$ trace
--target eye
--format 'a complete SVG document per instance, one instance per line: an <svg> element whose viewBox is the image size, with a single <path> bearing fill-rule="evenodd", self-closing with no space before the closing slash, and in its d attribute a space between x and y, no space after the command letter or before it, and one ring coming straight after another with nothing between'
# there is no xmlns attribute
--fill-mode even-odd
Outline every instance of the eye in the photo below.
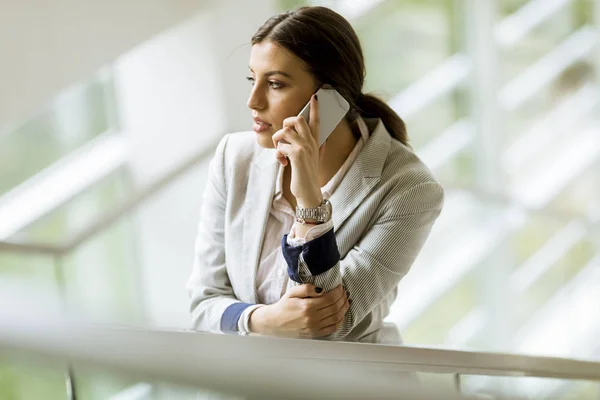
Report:
<svg viewBox="0 0 600 400"><path fill-rule="evenodd" d="M255 79L252 77L249 76L245 78L251 83L252 87L253 86L255 82Z"/></svg>
<svg viewBox="0 0 600 400"><path fill-rule="evenodd" d="M274 81L269 81L269 84L271 88L275 89L279 89L283 87L283 86L280 82Z"/></svg>

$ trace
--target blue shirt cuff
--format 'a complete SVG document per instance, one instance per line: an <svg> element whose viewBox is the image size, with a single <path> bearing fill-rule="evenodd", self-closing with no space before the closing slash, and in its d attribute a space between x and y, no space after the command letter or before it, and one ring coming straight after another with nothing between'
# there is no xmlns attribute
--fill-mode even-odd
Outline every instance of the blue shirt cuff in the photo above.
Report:
<svg viewBox="0 0 600 400"><path fill-rule="evenodd" d="M239 302L240 303L235 303L226 308L221 318L220 324L220 328L222 332L228 333L237 332L238 330L238 321L240 317L245 309L251 306L251 304Z"/></svg>
<svg viewBox="0 0 600 400"><path fill-rule="evenodd" d="M282 252L288 266L288 274L291 279L299 283L303 283L299 276L299 268L298 261L301 254L312 276L315 276L326 272L337 264L340 259L340 256L333 228L321 236L302 245L297 247L291 246L287 243L287 234L282 237Z"/></svg>

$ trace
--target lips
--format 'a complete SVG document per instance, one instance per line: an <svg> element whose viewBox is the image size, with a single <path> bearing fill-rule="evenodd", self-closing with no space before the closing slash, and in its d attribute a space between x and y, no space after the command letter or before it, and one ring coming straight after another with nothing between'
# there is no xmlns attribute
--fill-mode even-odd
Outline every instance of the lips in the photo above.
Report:
<svg viewBox="0 0 600 400"><path fill-rule="evenodd" d="M259 133L264 132L270 130L271 126L272 125L264 121L257 117L253 117L254 122L253 129L256 133Z"/></svg>
<svg viewBox="0 0 600 400"><path fill-rule="evenodd" d="M263 120L257 117L254 117L253 119L256 124L260 124L270 126L272 125Z"/></svg>

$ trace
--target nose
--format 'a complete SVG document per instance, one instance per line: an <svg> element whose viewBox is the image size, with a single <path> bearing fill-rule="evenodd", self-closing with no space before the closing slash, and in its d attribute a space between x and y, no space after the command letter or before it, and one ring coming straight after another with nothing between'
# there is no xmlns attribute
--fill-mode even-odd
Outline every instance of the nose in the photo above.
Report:
<svg viewBox="0 0 600 400"><path fill-rule="evenodd" d="M253 87L247 102L247 107L253 110L264 110L266 107L266 96L261 91L259 86L255 84Z"/></svg>

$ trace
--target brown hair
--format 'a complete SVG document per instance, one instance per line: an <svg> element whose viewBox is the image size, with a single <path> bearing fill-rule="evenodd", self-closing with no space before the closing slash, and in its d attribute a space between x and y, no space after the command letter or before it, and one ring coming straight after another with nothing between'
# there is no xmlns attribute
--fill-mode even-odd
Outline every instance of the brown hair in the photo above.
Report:
<svg viewBox="0 0 600 400"><path fill-rule="evenodd" d="M389 132L403 144L408 145L408 139L404 122L385 102L370 94L363 94L362 89L366 73L364 59L360 42L353 28L345 18L328 8L316 6L314 7L303 7L276 15L267 20L258 30L252 38L252 45L267 40L271 40L294 54L308 64L310 71L320 84L329 84L339 92L350 104L350 111L347 116L350 123L359 116L380 118Z"/></svg>

